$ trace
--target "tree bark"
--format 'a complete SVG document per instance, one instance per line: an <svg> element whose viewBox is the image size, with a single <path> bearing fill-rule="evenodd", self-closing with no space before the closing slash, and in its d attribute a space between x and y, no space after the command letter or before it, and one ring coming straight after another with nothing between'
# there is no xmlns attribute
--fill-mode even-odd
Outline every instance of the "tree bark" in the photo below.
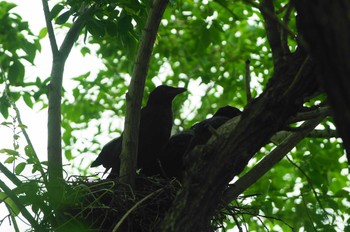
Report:
<svg viewBox="0 0 350 232"><path fill-rule="evenodd" d="M152 3L145 27L141 39L141 41L136 58L129 88L129 91L126 96L126 111L124 129L123 135L122 152L120 157L121 161L120 176L120 180L125 183L134 186L135 176L137 164L137 153L139 129L140 113L142 98L150 60L158 28L164 12L168 3L168 0L154 0Z"/></svg>
<svg viewBox="0 0 350 232"><path fill-rule="evenodd" d="M342 137L344 146L347 152L348 163L350 160L350 96L349 92L350 88L350 8L350 2L346 0L329 1L325 0L317 0L313 1L295 1L299 19L298 29L303 36L304 42L309 48L312 58L316 61L321 74L319 77L319 82L328 95L332 109L333 107L336 126L340 136Z"/></svg>

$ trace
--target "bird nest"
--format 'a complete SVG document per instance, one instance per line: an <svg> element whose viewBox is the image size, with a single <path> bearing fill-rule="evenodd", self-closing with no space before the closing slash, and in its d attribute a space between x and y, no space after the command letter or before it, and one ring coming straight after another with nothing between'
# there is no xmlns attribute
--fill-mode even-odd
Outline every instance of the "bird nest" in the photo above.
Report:
<svg viewBox="0 0 350 232"><path fill-rule="evenodd" d="M138 176L136 179L136 186L133 191L129 185L122 184L117 180L100 180L90 181L85 178L77 177L69 181L66 190L66 195L63 207L66 222L58 229L61 231L72 231L72 229L82 231L156 231L165 214L171 206L177 192L182 185L175 179L170 180L153 177L146 177Z"/></svg>

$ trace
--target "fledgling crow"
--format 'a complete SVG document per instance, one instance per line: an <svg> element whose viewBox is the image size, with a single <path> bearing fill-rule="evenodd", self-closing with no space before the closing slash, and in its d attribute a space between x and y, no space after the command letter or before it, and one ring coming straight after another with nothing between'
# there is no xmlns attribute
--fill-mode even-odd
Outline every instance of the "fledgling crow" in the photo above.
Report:
<svg viewBox="0 0 350 232"><path fill-rule="evenodd" d="M210 126L214 129L218 129L222 125L230 119L237 116L241 114L240 110L234 107L230 106L226 106L219 109L211 118L207 119L195 124L188 130L184 131L172 136L169 140L166 146L162 152L160 158L160 162L162 170L164 175L169 178L174 177L181 181L184 169L184 158L195 146L205 144L211 137L212 133L209 129Z"/></svg>
<svg viewBox="0 0 350 232"><path fill-rule="evenodd" d="M138 155L137 166L144 175L150 176L159 173L159 166L157 165L159 153L164 147L169 139L173 123L172 102L177 95L187 91L183 88L172 87L165 85L160 85L153 90L150 94L147 103L145 107L141 109L139 134ZM121 152L123 134L118 138L114 139L105 145L96 160L92 163L91 167L95 167L102 164L107 170L112 168L110 175L106 178L114 178L119 176L120 165L120 161L119 157Z"/></svg>

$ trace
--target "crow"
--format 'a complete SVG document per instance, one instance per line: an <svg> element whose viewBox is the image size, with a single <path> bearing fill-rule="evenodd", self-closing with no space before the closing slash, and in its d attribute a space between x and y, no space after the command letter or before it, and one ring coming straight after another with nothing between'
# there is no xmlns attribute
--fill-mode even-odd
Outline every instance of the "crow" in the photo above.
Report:
<svg viewBox="0 0 350 232"><path fill-rule="evenodd" d="M210 138L212 134L209 128L211 126L214 130L218 128L230 119L237 116L241 114L240 110L234 107L230 106L226 106L219 109L211 118L207 119L195 124L189 129L174 135L170 138L167 144L164 149L161 153L160 160L160 164L162 171L164 177L169 178L174 177L181 181L184 169L184 158L195 146L205 144Z"/></svg>
<svg viewBox="0 0 350 232"><path fill-rule="evenodd" d="M183 88L173 87L165 85L160 85L153 90L150 94L146 105L141 111L139 132L138 153L137 166L144 175L149 176L154 175L159 173L159 170L154 170L159 167L157 164L158 156L166 144L169 139L173 122L172 101L177 95L187 91ZM121 136L112 140L105 145L95 161L91 165L91 167L95 167L101 165L106 168L106 172L112 168L111 172L107 179L115 178L119 176L120 164L120 156L122 145L123 133Z"/></svg>

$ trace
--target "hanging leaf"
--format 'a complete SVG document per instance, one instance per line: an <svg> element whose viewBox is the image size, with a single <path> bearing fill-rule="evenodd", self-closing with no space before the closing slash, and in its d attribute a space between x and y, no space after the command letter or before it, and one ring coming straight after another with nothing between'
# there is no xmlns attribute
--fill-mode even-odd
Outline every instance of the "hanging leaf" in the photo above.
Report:
<svg viewBox="0 0 350 232"><path fill-rule="evenodd" d="M18 175L21 174L24 169L26 165L26 163L24 162L19 163L15 168L15 172L17 176Z"/></svg>
<svg viewBox="0 0 350 232"><path fill-rule="evenodd" d="M57 17L55 21L57 23L55 24L61 25L67 22L69 18L71 15L70 11L67 11L65 12L58 17Z"/></svg>
<svg viewBox="0 0 350 232"><path fill-rule="evenodd" d="M11 66L8 73L8 78L10 82L11 85L13 85L17 86L22 85L24 80L24 76L25 70L23 64L17 60L15 60Z"/></svg>

